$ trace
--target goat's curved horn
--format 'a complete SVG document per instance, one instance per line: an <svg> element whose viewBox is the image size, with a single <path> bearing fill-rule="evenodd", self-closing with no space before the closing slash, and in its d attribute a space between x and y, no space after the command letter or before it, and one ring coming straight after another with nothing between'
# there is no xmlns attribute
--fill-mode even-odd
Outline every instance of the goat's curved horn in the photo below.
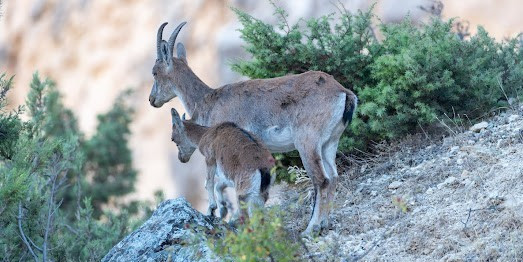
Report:
<svg viewBox="0 0 523 262"><path fill-rule="evenodd" d="M170 59L172 59L174 46L178 34L182 28L186 23L187 22L183 22L179 25L178 25L171 35L168 41L168 51L169 57L167 58L169 62Z"/></svg>
<svg viewBox="0 0 523 262"><path fill-rule="evenodd" d="M159 28L157 34L157 58L160 59L162 58L161 47L162 38L163 32L164 27L169 23L165 22Z"/></svg>

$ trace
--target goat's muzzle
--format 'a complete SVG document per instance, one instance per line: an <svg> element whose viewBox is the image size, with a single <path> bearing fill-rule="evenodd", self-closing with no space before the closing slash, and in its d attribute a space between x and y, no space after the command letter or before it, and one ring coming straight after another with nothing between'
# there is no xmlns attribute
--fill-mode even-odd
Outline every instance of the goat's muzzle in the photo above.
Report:
<svg viewBox="0 0 523 262"><path fill-rule="evenodd" d="M156 99L151 95L150 97L149 95L149 99L150 105L156 108L160 107L155 104Z"/></svg>
<svg viewBox="0 0 523 262"><path fill-rule="evenodd" d="M190 160L190 156L185 156L179 155L179 158L180 162L185 163L186 163Z"/></svg>

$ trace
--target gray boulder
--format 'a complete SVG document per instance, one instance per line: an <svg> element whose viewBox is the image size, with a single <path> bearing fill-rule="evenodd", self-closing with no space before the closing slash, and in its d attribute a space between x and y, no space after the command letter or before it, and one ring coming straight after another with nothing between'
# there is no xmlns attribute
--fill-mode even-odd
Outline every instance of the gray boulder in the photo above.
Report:
<svg viewBox="0 0 523 262"><path fill-rule="evenodd" d="M225 232L227 229L226 225L217 218L208 217L193 209L189 203L183 198L180 198L172 200L168 200L161 203L150 218L140 227L122 240L108 252L102 261L167 261L175 262L178 261L217 261L219 260L208 247L206 243L208 238L216 237L217 232Z"/></svg>

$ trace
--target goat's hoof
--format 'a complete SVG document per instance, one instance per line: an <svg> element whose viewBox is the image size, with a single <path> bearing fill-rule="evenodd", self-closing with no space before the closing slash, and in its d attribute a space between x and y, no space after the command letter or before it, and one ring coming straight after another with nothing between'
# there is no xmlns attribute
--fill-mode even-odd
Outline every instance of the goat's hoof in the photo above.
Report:
<svg viewBox="0 0 523 262"><path fill-rule="evenodd" d="M312 227L308 227L306 230L301 233L301 236L304 238L316 237L320 235L321 231L321 226L319 225L313 225Z"/></svg>
<svg viewBox="0 0 523 262"><path fill-rule="evenodd" d="M207 214L206 212L206 216L211 217L215 217L214 212L215 209L208 209Z"/></svg>
<svg viewBox="0 0 523 262"><path fill-rule="evenodd" d="M324 231L332 229L332 226L330 222L329 224L329 220L323 220L322 222L321 220L320 227L320 231Z"/></svg>

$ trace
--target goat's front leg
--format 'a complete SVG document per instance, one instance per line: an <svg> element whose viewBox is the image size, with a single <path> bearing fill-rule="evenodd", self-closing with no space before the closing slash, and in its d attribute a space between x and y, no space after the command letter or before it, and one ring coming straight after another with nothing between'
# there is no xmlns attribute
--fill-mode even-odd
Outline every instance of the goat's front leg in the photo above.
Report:
<svg viewBox="0 0 523 262"><path fill-rule="evenodd" d="M207 167L206 188L208 195L209 204L207 214L209 216L214 216L214 212L217 208L214 191L215 180L216 164L209 161L207 161Z"/></svg>

